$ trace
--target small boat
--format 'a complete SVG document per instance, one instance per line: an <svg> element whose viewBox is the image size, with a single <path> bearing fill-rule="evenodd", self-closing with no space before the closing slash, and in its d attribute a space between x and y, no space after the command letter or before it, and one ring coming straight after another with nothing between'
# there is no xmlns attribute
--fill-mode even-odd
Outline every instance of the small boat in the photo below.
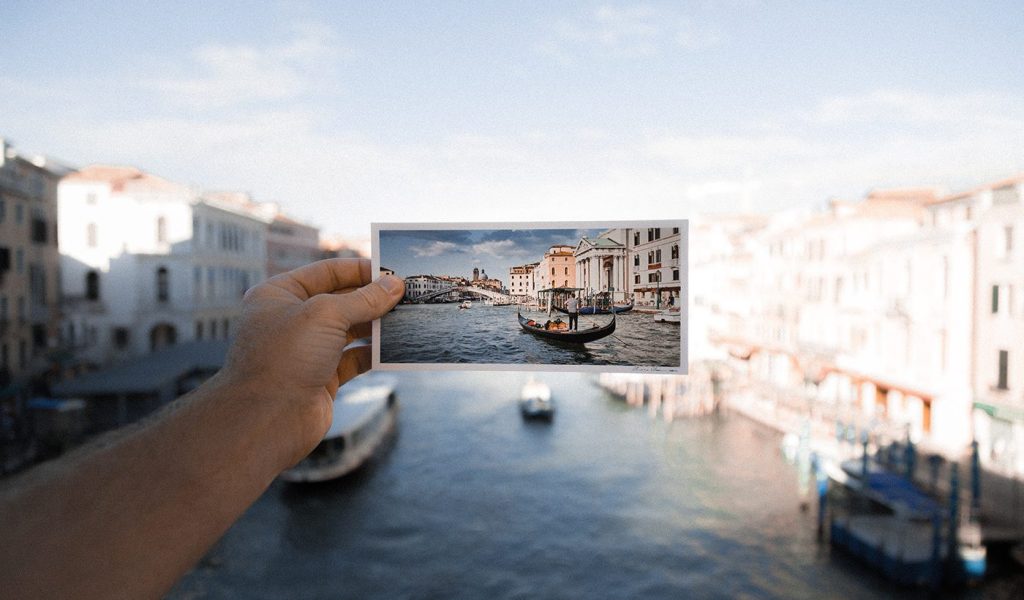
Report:
<svg viewBox="0 0 1024 600"><path fill-rule="evenodd" d="M536 381L531 378L524 386L521 392L519 403L520 410L523 418L529 420L533 419L551 421L554 414L554 405L549 386L545 383Z"/></svg>
<svg viewBox="0 0 1024 600"><path fill-rule="evenodd" d="M460 303L458 308L461 309L470 309L472 306L472 302L467 300Z"/></svg>
<svg viewBox="0 0 1024 600"><path fill-rule="evenodd" d="M663 310L654 314L654 321L658 322L679 324L681 321L681 311L677 308L668 308L670 309Z"/></svg>
<svg viewBox="0 0 1024 600"><path fill-rule="evenodd" d="M615 330L616 322L615 314L609 323L603 326L594 325L590 328L573 331L568 329L568 324L558 319L552 321L540 322L533 319L529 319L517 313L518 320L523 330L542 338L554 341L581 344L595 341L612 334Z"/></svg>
<svg viewBox="0 0 1024 600"><path fill-rule="evenodd" d="M356 378L340 387L333 404L333 420L330 428L322 440L307 457L291 468L279 474L281 479L290 482L318 482L338 478L358 468L370 457L395 427L398 407L394 378L374 373L367 373Z"/></svg>
<svg viewBox="0 0 1024 600"><path fill-rule="evenodd" d="M605 314L619 314L631 311L634 307L633 301L624 305L598 306L584 306L579 309L579 313L582 315Z"/></svg>

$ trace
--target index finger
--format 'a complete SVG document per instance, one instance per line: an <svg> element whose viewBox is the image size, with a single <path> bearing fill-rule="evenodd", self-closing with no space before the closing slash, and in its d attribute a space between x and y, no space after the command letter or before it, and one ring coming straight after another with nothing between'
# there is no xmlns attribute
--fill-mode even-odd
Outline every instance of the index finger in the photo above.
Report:
<svg viewBox="0 0 1024 600"><path fill-rule="evenodd" d="M318 261L268 279L266 283L283 289L293 294L301 300L306 300L315 295L334 292L348 288L356 288L365 285L371 281L371 264L369 259L336 258Z"/></svg>

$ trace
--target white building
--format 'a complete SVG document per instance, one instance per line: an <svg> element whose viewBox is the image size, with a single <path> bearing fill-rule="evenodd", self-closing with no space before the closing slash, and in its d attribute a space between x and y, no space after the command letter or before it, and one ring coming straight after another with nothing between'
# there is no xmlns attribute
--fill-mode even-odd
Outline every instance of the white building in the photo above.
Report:
<svg viewBox="0 0 1024 600"><path fill-rule="evenodd" d="M522 302L527 300L534 295L533 283L533 272L540 263L536 262L518 266L514 266L509 269L509 293L515 302Z"/></svg>
<svg viewBox="0 0 1024 600"><path fill-rule="evenodd" d="M588 297L605 292L610 293L613 301L624 301L629 293L630 268L627 257L628 253L626 242L630 229L611 229L594 238L582 238L574 250L575 269L576 275L575 286L583 289L583 296Z"/></svg>
<svg viewBox="0 0 1024 600"><path fill-rule="evenodd" d="M685 244L681 244L681 234L679 228L645 228L627 230L626 243L632 266L631 271L633 278L629 283L629 291L637 305L665 305L671 295L678 306L681 289L681 270L685 260Z"/></svg>
<svg viewBox="0 0 1024 600"><path fill-rule="evenodd" d="M453 288L452 283L431 275L414 275L405 278L405 297L409 300L415 300L422 296L439 292Z"/></svg>
<svg viewBox="0 0 1024 600"><path fill-rule="evenodd" d="M65 315L64 337L86 361L102 364L145 353L183 340L226 339L233 332L240 313L240 300L247 288L266 278L266 223L235 203L203 197L198 191L129 167L91 166L65 177L59 185L59 228Z"/></svg>
<svg viewBox="0 0 1024 600"><path fill-rule="evenodd" d="M1000 470L1024 474L1024 175L985 186L951 199L951 204L961 204L964 211L970 210L976 224L976 258L977 270L974 308L975 336L974 353L975 431L983 460Z"/></svg>

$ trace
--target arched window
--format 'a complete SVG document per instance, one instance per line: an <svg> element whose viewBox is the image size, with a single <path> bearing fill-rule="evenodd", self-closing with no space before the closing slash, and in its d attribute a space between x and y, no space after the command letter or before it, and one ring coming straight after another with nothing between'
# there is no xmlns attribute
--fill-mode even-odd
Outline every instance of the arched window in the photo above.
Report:
<svg viewBox="0 0 1024 600"><path fill-rule="evenodd" d="M99 300L100 296L99 279L98 271L92 270L86 273L85 282L85 287L86 289L85 294L87 300Z"/></svg>
<svg viewBox="0 0 1024 600"><path fill-rule="evenodd" d="M157 300L161 302L166 302L169 298L169 277L167 267L160 266L156 273Z"/></svg>

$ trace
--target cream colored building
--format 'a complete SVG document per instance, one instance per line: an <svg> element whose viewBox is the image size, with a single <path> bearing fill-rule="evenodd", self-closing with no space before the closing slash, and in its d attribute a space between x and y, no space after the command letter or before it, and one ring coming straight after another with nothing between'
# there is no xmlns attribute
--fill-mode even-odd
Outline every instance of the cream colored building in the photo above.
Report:
<svg viewBox="0 0 1024 600"><path fill-rule="evenodd" d="M534 295L533 280L533 271L538 267L539 262L516 266L511 267L509 271L509 293L515 302L522 302L527 300Z"/></svg>
<svg viewBox="0 0 1024 600"><path fill-rule="evenodd" d="M630 294L637 305L653 306L666 304L671 296L678 306L681 290L681 276L685 268L685 248L679 228L658 228L629 229L626 236L627 258L630 262L632 279L628 282Z"/></svg>
<svg viewBox="0 0 1024 600"><path fill-rule="evenodd" d="M29 378L40 373L48 366L47 352L57 345L60 312L59 277L60 260L57 241L57 186L60 175L42 157L30 157L20 154L0 137L0 374L0 393L10 384L26 383Z"/></svg>

